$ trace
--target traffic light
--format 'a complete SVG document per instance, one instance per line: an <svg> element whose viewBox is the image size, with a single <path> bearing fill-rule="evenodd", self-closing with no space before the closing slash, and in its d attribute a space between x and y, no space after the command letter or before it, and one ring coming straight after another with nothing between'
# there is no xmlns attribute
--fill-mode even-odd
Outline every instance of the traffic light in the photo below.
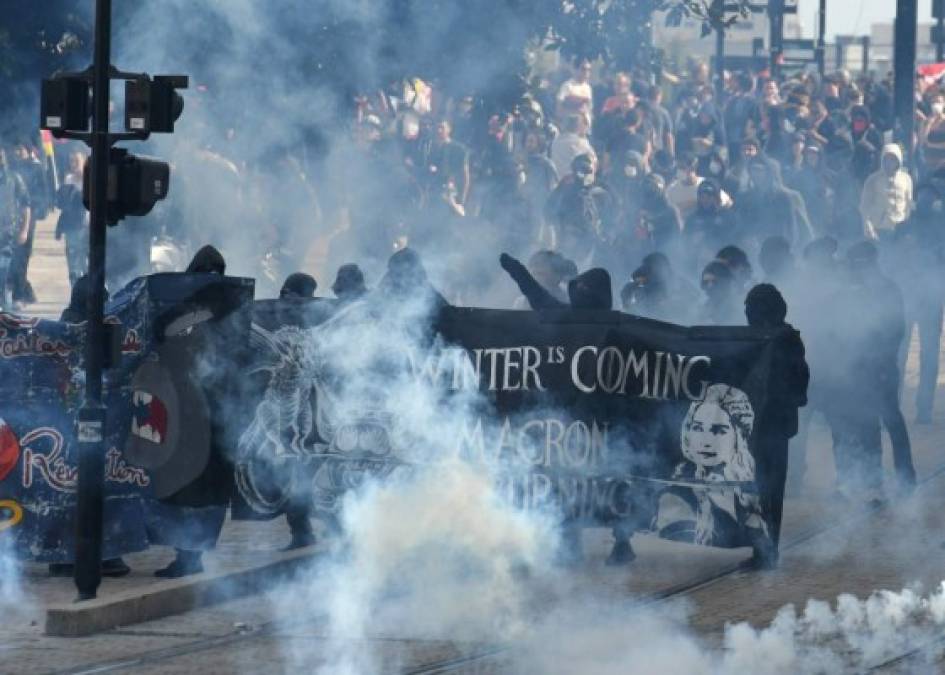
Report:
<svg viewBox="0 0 945 675"><path fill-rule="evenodd" d="M182 115L184 100L177 90L188 86L188 78L184 76L156 76L152 79L127 80L125 88L125 128L130 131L140 131L158 133L173 133L175 121Z"/></svg>
<svg viewBox="0 0 945 675"><path fill-rule="evenodd" d="M50 130L55 137L66 130L83 131L88 130L91 111L89 86L86 80L78 77L61 77L61 78L43 80L41 91L41 128Z"/></svg>
<svg viewBox="0 0 945 675"><path fill-rule="evenodd" d="M167 197L170 173L169 164L151 158L134 156L122 148L111 148L109 156L109 167L107 189L107 223L113 226L127 216L141 216L149 214L157 202ZM88 209L91 201L90 180L90 164L86 163L83 175L83 202Z"/></svg>
<svg viewBox="0 0 945 675"><path fill-rule="evenodd" d="M167 196L170 172L168 164L151 158L134 156L124 149L111 147L108 156L108 172L106 222L113 226L127 216L142 216L148 214L156 203ZM113 76L126 80L125 123L127 134L109 134L109 145L116 140L145 139L151 133L173 133L175 121L182 115L184 102L177 90L188 87L188 76L159 75L152 78L144 74L117 73ZM90 80L87 72L62 74L43 81L41 103L41 128L50 130L57 137L79 138L90 142L89 123L91 109ZM90 164L87 162L83 179L83 202L88 209L91 201L90 186Z"/></svg>

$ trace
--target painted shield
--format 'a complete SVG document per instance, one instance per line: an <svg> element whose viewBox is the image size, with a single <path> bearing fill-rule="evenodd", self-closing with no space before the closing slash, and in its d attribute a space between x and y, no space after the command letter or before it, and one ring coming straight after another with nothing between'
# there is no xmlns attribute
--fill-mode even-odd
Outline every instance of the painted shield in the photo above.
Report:
<svg viewBox="0 0 945 675"><path fill-rule="evenodd" d="M0 418L0 481L3 481L13 470L17 464L20 454L20 448L18 439L4 419Z"/></svg>
<svg viewBox="0 0 945 675"><path fill-rule="evenodd" d="M171 496L194 481L206 468L210 455L210 412L204 393L191 377L194 370L193 340L188 336L168 340L138 369L133 378L132 411L131 427L124 453L128 462L149 470L155 495L159 500Z"/></svg>

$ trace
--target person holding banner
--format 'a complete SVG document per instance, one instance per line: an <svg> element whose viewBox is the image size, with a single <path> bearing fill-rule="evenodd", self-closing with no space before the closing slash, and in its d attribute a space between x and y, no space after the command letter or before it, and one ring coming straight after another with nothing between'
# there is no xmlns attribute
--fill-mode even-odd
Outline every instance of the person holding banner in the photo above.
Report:
<svg viewBox="0 0 945 675"><path fill-rule="evenodd" d="M232 489L232 469L225 457L221 444L225 434L220 405L216 396L207 396L209 407L209 448L208 458L199 472L172 494L163 499L148 501L148 535L151 543L174 547L176 555L172 562L154 573L156 577L175 578L203 572L202 553L214 548L222 530ZM201 390L219 392L222 380L228 373L212 357L212 353L226 347L206 336L204 372L198 384ZM213 246L207 245L198 250L184 274L225 274L226 263L221 253ZM154 322L158 332L166 339L174 320L165 318ZM208 307L216 313L212 297L203 297Z"/></svg>
<svg viewBox="0 0 945 675"><path fill-rule="evenodd" d="M763 419L757 428L761 430L755 440L757 461L757 484L762 500L762 510L767 516L769 533L774 544L773 559L755 559L758 565L764 567L775 564L777 559L782 517L783 502L787 473L789 440L798 433L798 409L806 406L810 372L807 362L804 344L798 332L785 321L788 308L783 296L773 284L761 283L752 288L745 299L745 314L750 327L765 329L783 329L782 336L775 344L773 368L776 375L773 379Z"/></svg>

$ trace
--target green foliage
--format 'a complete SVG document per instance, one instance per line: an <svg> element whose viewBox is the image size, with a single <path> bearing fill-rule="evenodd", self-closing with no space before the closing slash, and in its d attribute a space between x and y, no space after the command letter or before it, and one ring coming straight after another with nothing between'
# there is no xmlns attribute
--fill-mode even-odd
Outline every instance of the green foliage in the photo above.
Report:
<svg viewBox="0 0 945 675"><path fill-rule="evenodd" d="M7 2L0 3L4 16L3 26L0 30L0 80L6 86L16 86L24 83L36 81L59 69L72 67L77 56L84 53L90 55L91 25L89 18L76 9L79 4L73 0L52 0Z"/></svg>

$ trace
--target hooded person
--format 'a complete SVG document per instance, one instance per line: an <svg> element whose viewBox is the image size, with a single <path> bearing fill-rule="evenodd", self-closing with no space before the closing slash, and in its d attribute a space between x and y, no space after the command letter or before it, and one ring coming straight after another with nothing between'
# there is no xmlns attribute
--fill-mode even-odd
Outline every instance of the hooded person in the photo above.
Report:
<svg viewBox="0 0 945 675"><path fill-rule="evenodd" d="M596 162L592 156L585 154L574 158L571 166L572 172L564 177L549 197L545 207L545 219L554 230L558 248L561 252L577 262L589 262L605 231L610 229L614 208L614 202L611 192L597 183Z"/></svg>
<svg viewBox="0 0 945 675"><path fill-rule="evenodd" d="M727 245L720 249L716 254L715 259L725 264L731 269L735 282L739 289L745 292L754 285L754 272L747 254L743 249L735 245Z"/></svg>
<svg viewBox="0 0 945 675"><path fill-rule="evenodd" d="M745 300L745 314L749 327L778 331L772 351L773 384L769 393L770 398L756 427L758 431L755 439L756 479L762 502L762 511L768 518L768 531L774 544L770 559L763 559L769 553L767 549L755 550L762 557L755 562L764 568L776 565L782 518L784 493L787 475L789 440L798 433L798 409L806 406L810 372L806 360L805 347L800 335L785 319L788 309L783 297L774 285L766 283L755 285L748 293Z"/></svg>
<svg viewBox="0 0 945 675"><path fill-rule="evenodd" d="M879 167L881 146L875 146L863 139L850 146L850 154L847 160L850 172L856 180L858 184L858 194L867 180Z"/></svg>
<svg viewBox="0 0 945 675"><path fill-rule="evenodd" d="M70 323L82 323L86 321L88 317L88 299L90 287L89 279L87 275L82 275L76 281L72 288L69 303L60 316L60 321ZM108 290L105 289L104 301L107 303L109 296Z"/></svg>
<svg viewBox="0 0 945 675"><path fill-rule="evenodd" d="M892 143L883 147L879 169L869 176L864 185L860 203L860 212L864 220L865 233L868 238L886 243L890 241L899 225L906 221L910 214L913 195L913 186L911 176L904 170L902 151L898 144Z"/></svg>
<svg viewBox="0 0 945 675"><path fill-rule="evenodd" d="M704 303L698 315L697 321L709 325L738 325L741 312L739 307L740 289L730 266L719 260L715 260L706 265L702 273L700 285L705 297Z"/></svg>
<svg viewBox="0 0 945 675"><path fill-rule="evenodd" d="M726 244L736 239L736 220L734 210L730 208L724 208L722 202L722 192L718 183L711 179L706 179L698 186L696 210L684 221L683 236L686 243L685 248L687 255L686 267L698 269L714 257L717 250Z"/></svg>
<svg viewBox="0 0 945 675"><path fill-rule="evenodd" d="M826 231L830 223L831 215L831 203L835 190L834 185L836 181L834 174L826 165L821 146L814 141L806 145L803 151L803 164L796 176L794 188L803 197L807 213L816 231L821 232Z"/></svg>
<svg viewBox="0 0 945 675"><path fill-rule="evenodd" d="M568 304L558 300L536 280L522 263L504 252L500 257L500 264L516 283L529 302L533 310L566 309L594 311L611 311L613 305L611 274L601 268L594 268L577 275L568 282ZM614 541L612 550L607 560L607 565L625 565L636 558L630 543L630 537L635 528L634 522L621 521L613 527ZM574 564L583 559L583 547L581 541L581 529L579 524L566 520L562 525L562 540L561 563Z"/></svg>
<svg viewBox="0 0 945 675"><path fill-rule="evenodd" d="M343 302L349 302L354 301L362 297L367 291L363 273L358 265L351 263L341 265L336 274L336 278L331 288L332 291L339 300Z"/></svg>
<svg viewBox="0 0 945 675"><path fill-rule="evenodd" d="M873 125L869 108L863 105L854 105L850 112L850 130L854 144L864 140L877 148L882 145L882 133Z"/></svg>
<svg viewBox="0 0 945 675"><path fill-rule="evenodd" d="M562 309L570 308L574 309L611 311L613 303L611 279L609 273L601 268L593 268L571 278L567 285L568 303L559 299L537 281L530 271L518 260L504 252L500 257L500 265L516 283L533 310Z"/></svg>
<svg viewBox="0 0 945 675"><path fill-rule="evenodd" d="M225 275L226 263L224 258L217 248L211 245L206 245L199 249L186 268L185 273L191 274L202 273L207 273Z"/></svg>
<svg viewBox="0 0 945 675"><path fill-rule="evenodd" d="M906 321L906 337L899 352L899 376L903 377L908 348L914 324L917 328L919 341L919 379L916 395L916 423L931 424L935 392L937 387L945 292L945 232L942 227L945 199L941 190L931 182L924 182L916 188L915 208L909 219L898 228L894 247L896 278L903 291Z"/></svg>
<svg viewBox="0 0 945 675"><path fill-rule="evenodd" d="M677 245L682 229L681 219L678 210L669 201L666 195L665 181L661 175L653 173L647 176L643 182L641 206L638 226L640 231L639 236L646 244L650 251L658 250L663 251L672 250Z"/></svg>
<svg viewBox="0 0 945 675"><path fill-rule="evenodd" d="M625 312L658 320L680 324L687 324L698 302L698 292L683 279L674 273L669 259L661 252L655 252L644 257L640 266L633 272L630 282L621 290L621 301Z"/></svg>
<svg viewBox="0 0 945 675"><path fill-rule="evenodd" d="M402 301L412 299L424 298L430 300L433 310L450 305L430 283L426 270L418 253L413 248L403 248L392 255L389 259L386 273L378 285L377 291L389 298Z"/></svg>
<svg viewBox="0 0 945 675"><path fill-rule="evenodd" d="M835 353L833 361L825 366L831 369L828 416L833 434L840 487L861 494L865 493L878 500L882 484L882 462L881 425L887 429L891 440L893 461L900 488L909 489L916 483L909 436L899 405L898 353L904 337L905 322L902 295L897 285L883 274L878 264L878 250L873 242L863 241L851 247L846 256L848 280L831 306L833 330L832 343L844 345L843 354Z"/></svg>
<svg viewBox="0 0 945 675"><path fill-rule="evenodd" d="M191 481L166 497L147 501L147 528L151 543L174 547L176 555L172 562L154 573L157 577L174 578L203 572L202 554L215 547L224 523L228 504L233 491L233 469L226 451L229 428L225 423L226 414L222 407L220 391L233 387L234 366L240 359L233 354L241 348L232 344L231 334L224 329L203 333L201 355L205 360L199 376L192 376L192 386L204 392L207 405L209 446L202 468ZM159 342L167 340L167 332L177 319L198 309L209 310L213 317L204 323L223 319L236 309L231 298L215 284L208 284L155 319L153 329L159 337ZM217 249L208 245L199 250L186 269L185 274L224 275L227 263Z"/></svg>
<svg viewBox="0 0 945 675"><path fill-rule="evenodd" d="M757 248L766 237L780 234L793 245L804 245L813 237L801 195L784 187L781 181L779 166L767 160L755 158L747 165L748 181L747 188L736 197L736 214L740 242Z"/></svg>
<svg viewBox="0 0 945 675"><path fill-rule="evenodd" d="M291 274L286 278L280 291L279 297L283 299L290 298L302 299L309 298L313 298L317 288L317 282L311 275L301 272L296 272Z"/></svg>

